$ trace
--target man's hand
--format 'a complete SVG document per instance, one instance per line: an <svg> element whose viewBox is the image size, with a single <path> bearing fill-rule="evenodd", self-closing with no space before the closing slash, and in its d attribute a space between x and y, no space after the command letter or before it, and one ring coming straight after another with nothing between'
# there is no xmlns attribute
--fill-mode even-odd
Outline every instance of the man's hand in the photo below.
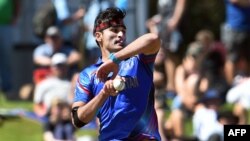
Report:
<svg viewBox="0 0 250 141"><path fill-rule="evenodd" d="M151 18L147 20L146 25L150 32L153 33L159 34L157 33L159 32L157 26L160 22L161 22L162 18L160 15L156 15Z"/></svg>
<svg viewBox="0 0 250 141"><path fill-rule="evenodd" d="M176 28L178 24L178 21L176 19L172 18L167 22L167 32L173 32Z"/></svg>
<svg viewBox="0 0 250 141"><path fill-rule="evenodd" d="M113 80L107 80L104 85L102 90L105 95L112 96L116 96L117 95L119 91L116 90L113 85Z"/></svg>
<svg viewBox="0 0 250 141"><path fill-rule="evenodd" d="M108 77L112 77L109 79L112 79L113 80L116 76L118 72L119 66L115 63L110 60L108 60L102 64L98 69L96 73L97 77L100 81L105 82L108 78Z"/></svg>

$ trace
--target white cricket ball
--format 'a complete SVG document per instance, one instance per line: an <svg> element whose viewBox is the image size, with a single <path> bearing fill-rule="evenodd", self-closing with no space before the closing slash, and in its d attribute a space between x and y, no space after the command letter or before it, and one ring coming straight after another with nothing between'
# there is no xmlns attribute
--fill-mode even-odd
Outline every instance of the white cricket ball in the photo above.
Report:
<svg viewBox="0 0 250 141"><path fill-rule="evenodd" d="M121 79L114 79L113 81L113 85L116 91L117 90L118 91L122 91L125 87L125 82Z"/></svg>

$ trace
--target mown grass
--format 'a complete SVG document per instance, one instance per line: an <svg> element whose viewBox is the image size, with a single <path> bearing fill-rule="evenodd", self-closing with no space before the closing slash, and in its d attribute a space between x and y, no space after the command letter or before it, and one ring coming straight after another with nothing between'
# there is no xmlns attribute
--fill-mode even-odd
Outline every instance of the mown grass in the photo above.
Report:
<svg viewBox="0 0 250 141"><path fill-rule="evenodd" d="M19 116L10 116L7 118L2 118L0 122L0 136L1 140L6 141L42 141L42 131L41 124L38 122ZM10 101L6 100L4 96L0 92L0 108L9 109L17 108L29 110L32 110L32 102L28 101Z"/></svg>
<svg viewBox="0 0 250 141"><path fill-rule="evenodd" d="M0 134L1 140L6 141L42 141L42 129L40 124L33 121L29 120L25 118L14 118L16 119L11 119L5 120L3 121L0 127Z"/></svg>
<svg viewBox="0 0 250 141"><path fill-rule="evenodd" d="M40 122L30 119L20 116L10 116L7 118L1 118L0 116L0 140L3 141L43 141L42 135L43 129L42 130L42 125ZM6 109L10 109L17 108L24 109L30 111L32 111L32 107L33 105L32 101L13 101L7 100L0 92L0 108ZM82 136L87 135L95 137L97 136L97 132L93 129L94 130L89 130L86 129L82 130L77 130L76 135L78 137Z"/></svg>

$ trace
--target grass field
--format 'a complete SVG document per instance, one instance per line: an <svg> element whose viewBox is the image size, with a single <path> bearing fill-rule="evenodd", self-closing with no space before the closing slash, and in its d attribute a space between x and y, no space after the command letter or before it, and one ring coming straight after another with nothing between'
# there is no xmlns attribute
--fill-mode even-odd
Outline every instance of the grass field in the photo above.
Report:
<svg viewBox="0 0 250 141"><path fill-rule="evenodd" d="M1 140L6 141L32 141L42 141L42 129L40 123L35 121L30 120L26 118L18 117L12 116L14 117L9 117L5 119L1 119L0 124L0 136ZM6 109L21 108L29 110L32 110L32 102L24 101L7 101L3 95L4 94L0 94L0 107Z"/></svg>
<svg viewBox="0 0 250 141"><path fill-rule="evenodd" d="M43 141L42 138L42 126L40 122L20 116L8 116L10 117L4 119L0 117L0 140L3 141ZM30 111L32 111L32 102L30 101L12 101L6 100L4 96L0 92L0 109L10 109L17 108L24 109ZM88 135L93 136L95 137L97 135L95 130L79 130L76 132L76 136L80 137L81 136Z"/></svg>

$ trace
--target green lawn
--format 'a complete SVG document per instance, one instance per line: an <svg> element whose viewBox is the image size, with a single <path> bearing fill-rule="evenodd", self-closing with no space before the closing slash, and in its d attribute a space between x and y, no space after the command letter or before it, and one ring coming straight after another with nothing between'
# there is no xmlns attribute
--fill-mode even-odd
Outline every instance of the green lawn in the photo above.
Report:
<svg viewBox="0 0 250 141"><path fill-rule="evenodd" d="M20 117L16 116L18 117L11 116L11 117L5 119L0 119L0 134L1 140L6 141L42 141L42 130L41 125L40 123L26 118ZM6 100L4 96L0 92L0 108L9 109L18 108L22 108L28 110L32 110L32 102L26 101L10 101Z"/></svg>
<svg viewBox="0 0 250 141"><path fill-rule="evenodd" d="M14 116L10 116L9 118L1 119L1 116L0 119L0 140L3 141L42 141L42 124L37 121L22 117ZM0 109L4 108L5 109L9 109L18 108L25 109L31 111L32 109L32 102L30 101L12 101L6 100L4 96L0 92ZM76 136L81 136L85 135L96 136L97 134L95 130L79 130L76 132Z"/></svg>
<svg viewBox="0 0 250 141"><path fill-rule="evenodd" d="M40 124L36 122L23 118L19 118L15 119L3 120L0 126L1 140L6 141L42 141L42 129Z"/></svg>

